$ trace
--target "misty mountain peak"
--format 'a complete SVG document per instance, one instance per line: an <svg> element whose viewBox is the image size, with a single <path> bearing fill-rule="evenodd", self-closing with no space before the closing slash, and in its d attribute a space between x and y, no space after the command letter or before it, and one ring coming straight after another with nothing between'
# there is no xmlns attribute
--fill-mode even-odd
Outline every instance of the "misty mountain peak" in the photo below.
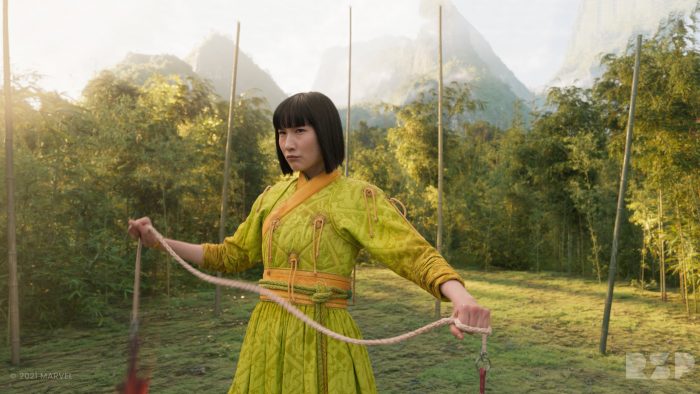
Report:
<svg viewBox="0 0 700 394"><path fill-rule="evenodd" d="M638 34L651 35L656 31L661 21L668 17L670 13L680 13L686 15L692 13L696 5L696 0L581 0L572 38L569 44L563 65L549 85L556 86L565 86L574 85L582 87L591 86L596 78L602 75L603 71L600 67L601 56L608 53L619 54L623 53L631 39Z"/></svg>
<svg viewBox="0 0 700 394"><path fill-rule="evenodd" d="M352 95L353 103L369 103L381 101L399 105L415 97L416 82L437 80L438 70L438 32L437 3L443 3L443 49L444 79L447 84L451 81L473 82L473 97L487 101L487 107L512 109L512 102L517 99L530 100L534 96L515 76L493 51L490 45L456 8L450 1L425 1L421 3L422 26L416 38L396 37L382 37L369 41L353 43L353 64ZM347 46L328 49L323 55L313 88L325 92L337 103L345 103L347 95ZM500 124L512 116L499 110L489 115L488 119ZM497 91L483 91L488 89Z"/></svg>
<svg viewBox="0 0 700 394"><path fill-rule="evenodd" d="M215 92L224 99L228 100L230 96L232 69L235 46L235 41L219 33L214 33L208 37L185 58L198 75L212 82ZM252 59L239 48L237 86L237 94L246 93L265 97L272 108L274 108L287 97L267 72L263 71Z"/></svg>

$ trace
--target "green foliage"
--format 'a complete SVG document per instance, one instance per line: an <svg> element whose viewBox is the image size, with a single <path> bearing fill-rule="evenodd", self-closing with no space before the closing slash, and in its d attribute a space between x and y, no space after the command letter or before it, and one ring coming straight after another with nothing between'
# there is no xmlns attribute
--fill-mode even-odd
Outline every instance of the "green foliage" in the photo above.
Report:
<svg viewBox="0 0 700 394"><path fill-rule="evenodd" d="M127 218L149 215L165 235L199 242L215 242L218 224L228 103L218 103L207 85L198 80L153 75L140 87L107 72L103 72L87 84L82 102L72 103L55 94L27 88L15 92L16 121L15 159L17 186L17 242L23 320L29 324L60 325L71 322L79 324L101 324L108 304L129 302L133 284L133 261L134 243L125 234ZM255 98L237 100L233 139L232 182L227 226L229 233L242 221L255 198L271 180L268 165L271 156L260 149L265 136L270 136L269 111ZM151 251L144 254L144 287L146 293L162 291L166 284L164 260ZM181 274L173 278L172 288L197 283L188 276ZM6 241L1 247L6 255ZM4 297L0 305L7 305Z"/></svg>
<svg viewBox="0 0 700 394"><path fill-rule="evenodd" d="M696 44L697 20L686 21L682 16L671 16L662 23L655 36L643 42L634 133L632 178L628 206L632 213L631 220L643 230L643 252L651 252L651 278L664 257L670 264L666 266L667 272L676 274L681 292L690 291L695 292L700 274L700 263L695 252L700 241L697 231L698 209L698 186L700 182L700 157L698 124L700 117L700 53ZM634 58L630 46L628 53L622 56L605 55L603 62L608 70L594 88L595 96L607 104L606 115L611 134L609 148L616 159L620 160L624 138L623 122L629 101L628 97L632 79L631 66Z"/></svg>

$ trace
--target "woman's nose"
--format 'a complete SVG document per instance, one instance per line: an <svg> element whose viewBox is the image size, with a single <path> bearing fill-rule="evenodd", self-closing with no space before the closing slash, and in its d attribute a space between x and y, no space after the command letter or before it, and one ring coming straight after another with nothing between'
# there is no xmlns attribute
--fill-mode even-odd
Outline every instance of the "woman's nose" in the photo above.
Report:
<svg viewBox="0 0 700 394"><path fill-rule="evenodd" d="M288 135L287 135L284 141L284 147L285 151L292 151L295 149L295 145L294 138Z"/></svg>

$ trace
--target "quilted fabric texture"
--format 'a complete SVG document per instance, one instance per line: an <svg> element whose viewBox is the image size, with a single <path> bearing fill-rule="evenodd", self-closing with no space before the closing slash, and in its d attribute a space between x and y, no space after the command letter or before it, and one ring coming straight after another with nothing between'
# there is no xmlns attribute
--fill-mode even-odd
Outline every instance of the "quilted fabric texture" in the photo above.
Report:
<svg viewBox="0 0 700 394"><path fill-rule="evenodd" d="M436 297L441 297L439 286L447 280L463 281L439 253L418 233L380 189L366 182L340 176L322 189L306 199L263 233L263 224L267 216L294 194L298 186L310 181L295 179L285 180L271 187L257 198L248 217L223 244L204 244L204 268L226 272L240 272L262 262L266 268L291 269L289 256L295 256L296 270L326 272L350 278L358 251L364 248L394 272L418 285ZM242 347L230 393L376 393L371 365L365 347L340 342L318 334L276 304L269 302L259 302L252 313ZM331 329L347 336L359 338L361 334L347 309L326 307L321 304L297 306L304 312Z"/></svg>

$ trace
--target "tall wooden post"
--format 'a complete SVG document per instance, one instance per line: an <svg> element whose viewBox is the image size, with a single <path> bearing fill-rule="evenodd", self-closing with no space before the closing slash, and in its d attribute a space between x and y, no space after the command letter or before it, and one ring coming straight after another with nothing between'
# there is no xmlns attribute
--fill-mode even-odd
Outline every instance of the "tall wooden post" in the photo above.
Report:
<svg viewBox="0 0 700 394"><path fill-rule="evenodd" d="M438 88L438 208L438 222L437 229L436 248L439 253L442 253L442 241L443 219L442 213L443 207L443 121L442 101L443 91L443 74L442 41L442 6L439 6L439 11L438 48L439 71ZM440 300L436 298L435 305L435 317L439 319L441 312L441 307Z"/></svg>
<svg viewBox="0 0 700 394"><path fill-rule="evenodd" d="M661 185L659 185L658 196L658 212L657 216L660 248L659 275L660 279L659 283L660 287L662 301L667 301L666 285L666 281L665 246L665 238L663 220L663 211L664 213L662 190Z"/></svg>
<svg viewBox="0 0 700 394"><path fill-rule="evenodd" d="M240 22L237 22L236 35L236 44L234 52L234 56L232 70L232 78L229 107L225 157L221 204L219 234L219 242L222 243L225 237L225 229L226 215L228 208L228 182L230 175L230 169L231 139L234 120L235 96L237 76L237 69L240 38ZM221 310L221 288L217 285L215 291L215 299L214 314L219 317ZM221 273L217 273L217 276L221 277Z"/></svg>
<svg viewBox="0 0 700 394"><path fill-rule="evenodd" d="M11 349L11 363L18 366L20 361L19 310L16 239L16 225L14 195L14 190L13 143L13 127L12 92L9 53L8 0L3 0L3 51L4 83L5 119L6 135L5 139L6 159L6 172L5 176L7 193L7 231L8 253L8 287L9 291L8 302L9 325Z"/></svg>
<svg viewBox="0 0 700 394"><path fill-rule="evenodd" d="M351 127L351 80L352 50L352 7L349 7L349 39L348 62L348 87L347 106L346 123L345 146L345 158L344 175L347 177L349 173L349 138Z"/></svg>
<svg viewBox="0 0 700 394"><path fill-rule="evenodd" d="M168 221L166 202L165 180L161 186L162 196L163 222L165 231L164 234L169 234ZM166 294L169 299L170 296L171 272L171 261L169 258L165 258L166 270ZM163 253L160 257L166 257Z"/></svg>
<svg viewBox="0 0 700 394"><path fill-rule="evenodd" d="M616 272L619 230L623 212L628 170L630 161L633 128L634 124L634 115L639 75L642 35L637 35L636 50L630 105L628 117L624 158L618 197L616 217L615 221L612 246L611 259L609 270L608 287L603 320L599 351L602 355L606 353L606 347L609 323Z"/></svg>

